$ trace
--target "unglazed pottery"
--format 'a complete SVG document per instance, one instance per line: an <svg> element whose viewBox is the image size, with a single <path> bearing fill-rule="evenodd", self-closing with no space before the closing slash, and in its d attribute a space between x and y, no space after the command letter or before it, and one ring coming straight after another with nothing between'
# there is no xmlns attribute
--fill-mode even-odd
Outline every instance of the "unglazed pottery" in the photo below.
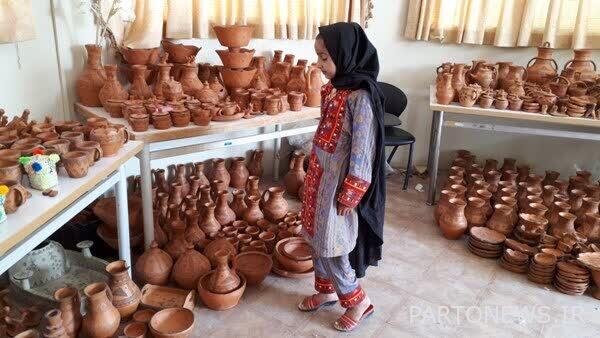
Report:
<svg viewBox="0 0 600 338"><path fill-rule="evenodd" d="M207 236L212 237L221 229L221 225L215 217L215 211L216 205L213 203L206 203L203 205L204 209L203 216L199 224L200 228Z"/></svg>
<svg viewBox="0 0 600 338"><path fill-rule="evenodd" d="M131 97L138 99L146 99L150 98L153 94L145 80L147 67L144 65L132 65L131 68L133 72L133 79L129 91Z"/></svg>
<svg viewBox="0 0 600 338"><path fill-rule="evenodd" d="M284 183L286 188L286 192L293 196L298 196L298 191L300 187L304 182L306 174L304 167L305 154L301 152L296 151L290 161L289 171L284 178Z"/></svg>
<svg viewBox="0 0 600 338"><path fill-rule="evenodd" d="M262 161L263 155L263 151L261 150L254 150L251 157L250 158L250 162L248 165L248 170L250 175L253 176L258 177L258 178L262 177L263 170Z"/></svg>
<svg viewBox="0 0 600 338"><path fill-rule="evenodd" d="M245 25L228 25L226 26L213 26L213 29L221 45L232 48L231 50L235 51L242 47L247 46L252 36L254 29L253 27Z"/></svg>
<svg viewBox="0 0 600 338"><path fill-rule="evenodd" d="M231 225L236 219L236 215L234 211L229 207L228 202L228 196L229 194L227 190L223 190L218 192L217 196L215 212L214 211L215 217L219 223L223 227Z"/></svg>
<svg viewBox="0 0 600 338"><path fill-rule="evenodd" d="M441 216L447 212L447 211L449 200L456 197L456 193L454 191L448 190L442 190L440 193L440 198L438 203L434 209L434 218L435 222L439 225L439 221Z"/></svg>
<svg viewBox="0 0 600 338"><path fill-rule="evenodd" d="M194 326L194 313L190 310L186 308L169 308L157 312L152 318L149 323L149 327L153 337L156 338L186 338L191 336Z"/></svg>
<svg viewBox="0 0 600 338"><path fill-rule="evenodd" d="M196 92L204 87L198 76L197 68L196 64L192 62L194 60L190 60L188 63L181 65L183 66L181 74L179 81L181 84L184 94L193 96Z"/></svg>
<svg viewBox="0 0 600 338"><path fill-rule="evenodd" d="M133 314L136 311L141 299L141 293L139 287L133 282L129 276L128 269L126 262L122 260L118 260L107 265L106 270L110 276L108 285L113 296L112 301L113 305L116 307L120 314L121 318L126 318Z"/></svg>
<svg viewBox="0 0 600 338"><path fill-rule="evenodd" d="M307 80L306 83L306 101L305 105L309 107L319 107L321 103L321 87L323 86L322 73L320 69L314 65L308 67L306 75Z"/></svg>
<svg viewBox="0 0 600 338"><path fill-rule="evenodd" d="M143 253L138 259L134 267L134 274L137 280L141 283L145 283L157 285L167 285L173 264L173 260L169 254L159 248L157 243L153 242L150 248Z"/></svg>
<svg viewBox="0 0 600 338"><path fill-rule="evenodd" d="M442 73L442 80L437 82L436 87L436 95L437 103L446 105L451 103L454 99L455 92L452 83L452 73Z"/></svg>
<svg viewBox="0 0 600 338"><path fill-rule="evenodd" d="M194 59L200 50L202 48L191 45L178 44L165 39L160 42L163 49L168 56L168 61L172 63L186 63L190 58Z"/></svg>
<svg viewBox="0 0 600 338"><path fill-rule="evenodd" d="M76 178L81 178L87 176L88 170L90 164L88 154L82 151L71 151L73 152L68 152L62 155L61 160L64 167L69 177Z"/></svg>
<svg viewBox="0 0 600 338"><path fill-rule="evenodd" d="M105 283L95 283L88 286L83 290L88 300L87 312L83 318L82 327L82 333L90 338L102 338L111 337L117 332L121 318L118 310L112 304L110 299L112 296L108 287Z"/></svg>
<svg viewBox="0 0 600 338"><path fill-rule="evenodd" d="M271 257L267 254L259 252L246 252L237 255L236 258L237 270L243 273L246 278L249 285L258 285L264 280L270 271L273 263Z"/></svg>
<svg viewBox="0 0 600 338"><path fill-rule="evenodd" d="M69 337L76 337L81 327L82 321L82 316L80 311L81 303L80 296L77 289L69 287L65 287L57 290L54 294L54 299L58 302L60 311L61 311L62 325Z"/></svg>
<svg viewBox="0 0 600 338"><path fill-rule="evenodd" d="M127 100L129 97L129 93L123 87L119 82L117 78L117 65L105 65L104 68L105 69L106 79L103 86L100 90L98 95L102 106L106 107L108 100Z"/></svg>
<svg viewBox="0 0 600 338"><path fill-rule="evenodd" d="M235 271L229 267L229 251L221 250L215 253L215 257L217 265L215 270L212 272L207 284L208 290L215 293L224 294L229 293L239 287L241 280Z"/></svg>
<svg viewBox="0 0 600 338"><path fill-rule="evenodd" d="M448 239L455 240L461 238L464 233L468 227L468 223L466 218L464 212L466 205L465 201L455 198L453 198L448 201L449 202L445 213L441 215L440 220L440 228L444 237Z"/></svg>
<svg viewBox="0 0 600 338"><path fill-rule="evenodd" d="M551 227L550 232L551 235L561 238L565 234L575 234L575 228L574 228L576 216L574 214L567 212L559 212L556 224Z"/></svg>
<svg viewBox="0 0 600 338"><path fill-rule="evenodd" d="M262 198L263 202L264 202L263 211L266 219L272 222L277 222L282 219L288 211L288 203L283 197L285 190L280 187L272 187L264 191Z"/></svg>
<svg viewBox="0 0 600 338"><path fill-rule="evenodd" d="M544 84L550 79L557 75L558 66L556 62L552 57L552 48L550 48L550 44L547 41L542 47L538 47L538 56L533 58L528 62L527 67L527 80L539 84Z"/></svg>
<svg viewBox="0 0 600 338"><path fill-rule="evenodd" d="M95 107L99 107L102 105L98 95L106 79L106 75L101 63L101 47L93 44L85 45L88 56L86 65L84 70L78 78L76 85L76 89L79 102L86 106Z"/></svg>
<svg viewBox="0 0 600 338"><path fill-rule="evenodd" d="M240 157L233 158L229 169L230 181L229 185L234 188L239 189L243 189L246 185L249 175L250 175L245 162L245 158Z"/></svg>
<svg viewBox="0 0 600 338"><path fill-rule="evenodd" d="M219 70L223 79L224 84L227 88L232 90L238 88L248 88L256 72L256 68L250 67L239 69L232 69L223 67Z"/></svg>
<svg viewBox="0 0 600 338"><path fill-rule="evenodd" d="M178 258L173 267L172 274L173 280L181 287L185 289L190 289L192 290L196 288L199 278L211 270L211 265L209 260L202 254L194 249L194 245L188 244L187 250Z"/></svg>

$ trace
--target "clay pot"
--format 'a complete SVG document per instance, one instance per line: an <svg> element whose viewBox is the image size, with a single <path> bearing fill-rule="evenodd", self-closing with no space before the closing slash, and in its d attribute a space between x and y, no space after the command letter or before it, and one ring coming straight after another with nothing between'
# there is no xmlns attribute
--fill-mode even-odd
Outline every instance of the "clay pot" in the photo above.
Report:
<svg viewBox="0 0 600 338"><path fill-rule="evenodd" d="M230 186L237 189L244 189L246 183L249 176L249 172L246 166L245 162L245 158L241 157L234 157L230 165L229 171L230 179Z"/></svg>
<svg viewBox="0 0 600 338"><path fill-rule="evenodd" d="M555 187L551 185L544 185L543 190L542 196L543 202L544 205L549 208L551 207L554 201L554 195L558 193L558 188Z"/></svg>
<svg viewBox="0 0 600 338"><path fill-rule="evenodd" d="M552 50L549 43L545 42L542 47L538 47L538 56L533 58L528 62L527 67L527 80L541 85L546 83L550 79L556 76L557 72L558 66L556 62L552 57Z"/></svg>
<svg viewBox="0 0 600 338"><path fill-rule="evenodd" d="M199 180L201 185L211 184L210 183L207 177L205 176L204 171L204 163L200 162L196 162L195 164L194 162L194 174L198 180Z"/></svg>
<svg viewBox="0 0 600 338"><path fill-rule="evenodd" d="M87 153L90 166L93 166L95 162L100 160L103 156L103 152L101 147L99 143L95 141L83 141L76 144L74 150L79 151L83 151Z"/></svg>
<svg viewBox="0 0 600 338"><path fill-rule="evenodd" d="M152 114L152 123L155 129L162 130L168 129L172 126L171 117L169 113L167 112L157 112Z"/></svg>
<svg viewBox="0 0 600 338"><path fill-rule="evenodd" d="M191 120L191 115L188 109L184 108L179 108L177 109L173 109L170 113L172 123L174 127L184 127L188 126Z"/></svg>
<svg viewBox="0 0 600 338"><path fill-rule="evenodd" d="M499 232L503 234L508 235L512 232L514 225L511 219L512 208L506 205L502 204L496 204L494 207L494 211L491 217L487 222L486 227Z"/></svg>
<svg viewBox="0 0 600 338"><path fill-rule="evenodd" d="M150 321L152 317L156 312L155 310L151 309L142 309L144 310L139 310L134 313L132 317L133 321L142 323L147 325Z"/></svg>
<svg viewBox="0 0 600 338"><path fill-rule="evenodd" d="M181 288L194 290L197 285L199 278L211 270L211 265L209 260L202 254L194 249L194 245L190 243L187 248L187 251L180 256L173 267L172 274L173 279Z"/></svg>
<svg viewBox="0 0 600 338"><path fill-rule="evenodd" d="M441 216L447 212L447 211L449 200L456 197L456 193L454 191L450 190L442 190L440 193L440 198L438 202L438 203L434 209L434 219L436 223L439 227L439 221Z"/></svg>
<svg viewBox="0 0 600 338"><path fill-rule="evenodd" d="M230 181L230 175L225 166L225 160L220 158L216 158L212 160L213 165L210 179L213 180L218 180L222 181L226 189L229 185Z"/></svg>
<svg viewBox="0 0 600 338"><path fill-rule="evenodd" d="M224 250L220 250L215 253L215 257L217 265L215 271L211 272L210 278L208 280L207 284L208 290L215 293L224 294L231 292L240 286L241 281L235 270L229 267L229 251Z"/></svg>
<svg viewBox="0 0 600 338"><path fill-rule="evenodd" d="M493 195L498 190L499 184L501 177L501 173L495 170L490 170L492 171L487 171L484 175L485 182L486 181L489 185L488 191L489 190Z"/></svg>
<svg viewBox="0 0 600 338"><path fill-rule="evenodd" d="M299 111L301 110L303 105L307 102L307 98L306 93L293 91L288 93L288 101L290 106L290 110L295 111Z"/></svg>
<svg viewBox="0 0 600 338"><path fill-rule="evenodd" d="M188 63L183 65L182 71L179 80L183 89L183 93L187 95L194 96L195 93L200 90L204 87L198 76L196 63Z"/></svg>
<svg viewBox="0 0 600 338"><path fill-rule="evenodd" d="M194 245L198 245L205 241L206 236L199 226L199 216L200 216L198 211L194 209L189 209L185 211L186 218L186 222L187 226L185 232L185 237L187 241ZM196 203L194 199L194 206Z"/></svg>
<svg viewBox="0 0 600 338"><path fill-rule="evenodd" d="M220 44L227 47L230 47L230 50L236 51L240 48L248 45L253 33L254 29L253 27L245 25L217 25L212 27L214 31Z"/></svg>
<svg viewBox="0 0 600 338"><path fill-rule="evenodd" d="M185 236L185 223L179 219L179 206L170 205L169 207L171 216L168 234L169 233L170 237L169 242L165 245L164 249L175 261L181 255L185 252L188 243Z"/></svg>
<svg viewBox="0 0 600 338"><path fill-rule="evenodd" d="M228 202L228 194L229 194L227 190L223 190L218 192L215 212L215 217L219 223L222 227L231 225L236 219L236 215L234 211L229 207Z"/></svg>
<svg viewBox="0 0 600 338"><path fill-rule="evenodd" d="M263 155L263 151L261 150L254 150L251 157L250 158L250 162L248 165L248 169L249 173L251 176L255 176L258 178L262 177L263 170L262 161Z"/></svg>
<svg viewBox="0 0 600 338"><path fill-rule="evenodd" d="M264 218L264 215L259 206L261 198L258 196L252 195L246 198L246 203L248 204L248 208L244 211L242 219L252 225L256 226L258 221Z"/></svg>
<svg viewBox="0 0 600 338"><path fill-rule="evenodd" d="M81 327L82 321L82 316L80 311L81 303L80 296L77 289L69 287L64 287L55 291L53 295L54 299L58 302L62 320L62 325L66 333L70 337L76 337Z"/></svg>
<svg viewBox="0 0 600 338"><path fill-rule="evenodd" d="M156 64L159 60L160 47L152 48L141 48L137 49L125 47L120 47L119 51L123 57L127 64L134 65L145 65Z"/></svg>
<svg viewBox="0 0 600 338"><path fill-rule="evenodd" d="M321 104L321 94L320 90L323 85L322 74L321 70L317 67L313 65L308 67L306 75L307 80L306 83L306 101L305 105L309 107L319 107Z"/></svg>
<svg viewBox="0 0 600 338"><path fill-rule="evenodd" d="M74 151L65 153L61 157L62 163L70 178L81 178L87 176L88 170L90 164L88 154L82 151Z"/></svg>
<svg viewBox="0 0 600 338"><path fill-rule="evenodd" d="M170 72L173 65L170 64L164 64L162 63L157 65L158 67L158 75L156 80L154 84L154 89L153 94L158 98L165 98L163 91L164 87L162 86L171 80Z"/></svg>
<svg viewBox="0 0 600 338"><path fill-rule="evenodd" d="M569 211L571 207L568 203L561 201L555 201L549 209L549 213L548 219L550 227L554 227L558 223L559 213L562 212L567 212Z"/></svg>
<svg viewBox="0 0 600 338"><path fill-rule="evenodd" d="M585 192L582 190L578 189L574 189L570 191L569 198L569 203L571 207L570 212L575 214L576 213L578 209L580 209L583 203L583 199L585 196Z"/></svg>
<svg viewBox="0 0 600 338"><path fill-rule="evenodd" d="M180 101L183 97L184 93L183 85L172 77L169 80L162 83L162 93L165 99L169 102L176 102Z"/></svg>
<svg viewBox="0 0 600 338"><path fill-rule="evenodd" d="M452 83L452 73L443 73L441 81L437 82L436 87L436 99L438 104L446 105L451 103L454 99L455 92Z"/></svg>
<svg viewBox="0 0 600 338"><path fill-rule="evenodd" d="M574 225L576 217L574 214L567 212L559 212L558 214L557 223L551 227L550 232L551 235L561 238L566 234L574 234L575 230Z"/></svg>
<svg viewBox="0 0 600 338"><path fill-rule="evenodd" d="M245 192L244 190L237 190L237 189L233 191L233 199L229 206L234 212L236 216L236 219L242 219L244 211L248 208L244 200Z"/></svg>
<svg viewBox="0 0 600 338"><path fill-rule="evenodd" d="M487 220L486 214L486 210L483 205L486 203L483 199L476 197L469 197L464 213L467 220L468 228L475 226L484 226Z"/></svg>
<svg viewBox="0 0 600 338"><path fill-rule="evenodd" d="M597 75L596 72L597 68L595 63L592 59L592 51L585 49L581 49L577 50L574 50L574 58L566 63L565 64L563 72L567 70L572 70L576 73L579 73L579 78L582 80L596 80Z"/></svg>
<svg viewBox="0 0 600 338"><path fill-rule="evenodd" d="M126 325L123 330L125 337L130 338L145 338L147 333L147 327L146 323L137 322L133 322Z"/></svg>
<svg viewBox="0 0 600 338"><path fill-rule="evenodd" d="M6 213L11 214L17 211L20 206L26 203L26 201L33 195L17 181L11 180L0 179L0 184L5 185L9 188L9 192L5 195L4 208Z"/></svg>
<svg viewBox="0 0 600 338"><path fill-rule="evenodd" d="M285 190L280 187L271 187L263 193L262 198L264 203L263 207L263 211L266 219L272 222L277 222L284 218L285 215L288 211L288 203L283 197Z"/></svg>
<svg viewBox="0 0 600 338"><path fill-rule="evenodd" d="M210 272L200 278L198 285L198 293L203 303L210 309L220 311L229 309L235 307L238 303L246 288L246 278L241 274L239 277L241 281L238 288L226 294L222 294L211 292L207 286L213 272Z"/></svg>
<svg viewBox="0 0 600 338"><path fill-rule="evenodd" d="M131 66L133 73L133 79L129 91L131 97L138 99L149 99L153 94L145 80L147 67L144 65L140 65L136 64Z"/></svg>
<svg viewBox="0 0 600 338"><path fill-rule="evenodd" d="M84 141L84 134L80 132L62 132L60 136L61 139L65 139L70 141L70 150L74 150L76 144L80 142Z"/></svg>
<svg viewBox="0 0 600 338"><path fill-rule="evenodd" d="M465 201L455 198L451 198L448 202L447 208L445 213L441 215L440 220L440 228L444 237L448 239L455 240L460 238L468 228L468 223L466 218L464 212L466 205Z"/></svg>
<svg viewBox="0 0 600 338"><path fill-rule="evenodd" d="M291 64L283 62L278 62L273 65L271 77L271 87L280 89L282 91L286 91L291 71ZM305 89L301 89L302 92ZM307 87L308 89L308 84Z"/></svg>
<svg viewBox="0 0 600 338"><path fill-rule="evenodd" d="M203 217L199 225L201 230L210 237L212 237L221 229L221 225L215 216L215 211L216 205L213 203L203 203L204 210Z"/></svg>
<svg viewBox="0 0 600 338"><path fill-rule="evenodd" d="M465 64L458 64L458 63L453 65L451 70L452 72L452 86L454 90L454 99L458 101L458 95L461 90L466 84L466 74L469 70Z"/></svg>
<svg viewBox="0 0 600 338"><path fill-rule="evenodd" d="M592 243L596 243L600 241L600 215L597 213L589 213L584 215L581 225L577 230L588 238L588 242Z"/></svg>
<svg viewBox="0 0 600 338"><path fill-rule="evenodd" d="M473 61L474 65L471 70L467 72L467 78L473 83L477 83L483 90L490 88L492 84L496 81L497 77L497 70L494 65L485 63L478 60Z"/></svg>
<svg viewBox="0 0 600 338"><path fill-rule="evenodd" d="M79 102L86 106L94 107L98 107L102 106L99 96L98 97L100 91L103 86L106 79L106 75L101 63L101 47L93 44L89 44L84 46L87 51L88 57L85 69L78 78L76 85L77 96Z"/></svg>
<svg viewBox="0 0 600 338"><path fill-rule="evenodd" d="M102 153L104 157L108 157L113 156L117 154L122 145L122 140L116 128L106 127L108 128L99 128L93 129L90 133L90 140L95 141L99 143L102 149Z"/></svg>
<svg viewBox="0 0 600 338"><path fill-rule="evenodd" d="M599 206L600 204L600 200L593 198L588 197L584 197L582 204L580 208L575 210L574 213L577 217L575 224L576 226L580 226L583 222L585 215L589 213L598 213Z"/></svg>
<svg viewBox="0 0 600 338"><path fill-rule="evenodd" d="M129 276L128 269L124 260L119 260L108 264L106 267L106 271L110 276L108 284L109 287L113 296L112 303L115 307L119 311L121 318L126 318L133 314L136 311L141 299L141 292L138 286L133 282Z"/></svg>
<svg viewBox="0 0 600 338"><path fill-rule="evenodd" d="M482 91L481 87L476 84L464 86L459 93L459 102L461 106L468 107L472 107L477 101Z"/></svg>
<svg viewBox="0 0 600 338"><path fill-rule="evenodd" d="M113 296L108 286L104 283L94 283L85 287L84 292L88 300L87 310L82 322L82 328L80 332L90 338L102 338L111 337L117 332L121 317L119 311L115 308L111 302Z"/></svg>
<svg viewBox="0 0 600 338"><path fill-rule="evenodd" d="M267 89L271 86L270 76L265 68L265 56L257 56L259 57L254 57L254 61L252 66L256 67L257 70L251 83L251 87L257 89L262 90Z"/></svg>
<svg viewBox="0 0 600 338"><path fill-rule="evenodd" d="M301 152L295 151L292 159L291 159L288 173L284 176L284 182L287 192L291 195L297 197L299 188L304 182L306 174L304 170L304 166L305 154Z"/></svg>
<svg viewBox="0 0 600 338"><path fill-rule="evenodd" d="M252 60L255 50L251 49L242 48L236 51L224 50L216 50L216 52L219 56L222 62L224 67L237 69L241 68L245 68L249 66Z"/></svg>
<svg viewBox="0 0 600 338"><path fill-rule="evenodd" d="M165 39L161 40L161 45L165 53L168 53L168 61L171 63L186 63L190 58L195 59L197 54L202 48L191 45L178 44Z"/></svg>
<svg viewBox="0 0 600 338"><path fill-rule="evenodd" d="M154 338L186 338L191 336L194 326L194 315L192 311L186 308L167 308L156 313L152 318L149 323L150 332Z"/></svg>
<svg viewBox="0 0 600 338"><path fill-rule="evenodd" d="M117 78L117 65L105 65L104 68L105 69L106 79L103 86L100 90L98 95L102 106L106 107L107 103L109 99L122 100L127 100L129 97L129 93L122 86L119 82Z"/></svg>
<svg viewBox="0 0 600 338"><path fill-rule="evenodd" d="M22 173L20 163L16 161L2 159L0 162L0 180L8 180L20 182L22 177Z"/></svg>
<svg viewBox="0 0 600 338"><path fill-rule="evenodd" d="M237 270L243 273L246 278L249 285L259 285L266 277L270 271L273 263L271 258L268 254L260 252L246 252L237 255L236 258Z"/></svg>
<svg viewBox="0 0 600 338"><path fill-rule="evenodd" d="M66 331L62 323L62 314L60 310L56 309L48 310L44 315L43 326L44 327L42 332L44 337L53 338L67 338L68 336Z"/></svg>
<svg viewBox="0 0 600 338"><path fill-rule="evenodd" d="M134 267L134 274L137 280L142 284L165 285L168 283L169 278L173 264L173 260L169 254L159 248L157 242L153 241L149 249L146 250L138 259Z"/></svg>

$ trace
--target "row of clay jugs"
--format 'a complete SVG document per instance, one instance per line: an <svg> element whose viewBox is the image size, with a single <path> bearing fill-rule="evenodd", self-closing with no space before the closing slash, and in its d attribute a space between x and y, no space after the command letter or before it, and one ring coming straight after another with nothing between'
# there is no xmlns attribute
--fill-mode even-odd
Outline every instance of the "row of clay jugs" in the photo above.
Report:
<svg viewBox="0 0 600 338"><path fill-rule="evenodd" d="M146 81L146 75L147 67L144 65L130 65L131 69L133 72L133 79L131 84L129 88L129 92L130 96L134 99L138 99L143 100L151 98L153 94L148 85Z"/></svg>
<svg viewBox="0 0 600 338"><path fill-rule="evenodd" d="M440 217L439 225L443 235L446 239L455 240L460 239L467 229L468 227L468 222L465 216L464 210L465 212L466 203L464 200L456 198L451 198L448 202L444 213Z"/></svg>
<svg viewBox="0 0 600 338"><path fill-rule="evenodd" d="M113 294L106 283L94 283L85 287L84 292L88 301L87 310L82 322L82 335L89 338L102 338L111 337L116 334L120 323L121 317L119 312L112 303Z"/></svg>
<svg viewBox="0 0 600 338"><path fill-rule="evenodd" d="M436 82L436 99L438 104L447 105L454 101L455 95L455 91L452 85L452 77L453 77L452 73L441 73L441 80Z"/></svg>
<svg viewBox="0 0 600 338"><path fill-rule="evenodd" d="M215 257L217 265L215 270L212 273L208 281L208 285L207 286L209 290L216 293L225 294L235 290L240 285L241 281L234 268L232 269L229 265L230 252L226 250L220 250L215 253Z"/></svg>
<svg viewBox="0 0 600 338"><path fill-rule="evenodd" d="M563 74L570 69L574 74L579 73L579 80L586 81L588 80L593 81L595 80L597 76L596 72L597 68L595 63L592 59L592 50L586 49L580 49L578 50L574 50L574 58L566 63L564 67ZM561 75L566 76L562 74L562 72Z"/></svg>
<svg viewBox="0 0 600 338"><path fill-rule="evenodd" d="M58 302L59 306L58 307L61 312L62 324L66 332L69 337L77 337L81 327L82 317L80 310L81 304L81 299L78 291L76 288L68 287L58 289L54 293L54 299Z"/></svg>
<svg viewBox="0 0 600 338"><path fill-rule="evenodd" d="M229 170L230 181L229 186L238 189L244 189L249 176L250 176L249 170L247 169L244 157L234 157L230 165Z"/></svg>
<svg viewBox="0 0 600 338"><path fill-rule="evenodd" d="M106 79L106 75L101 63L101 47L94 44L87 44L85 46L87 53L87 58L86 65L83 71L79 76L77 80L76 87L78 102L86 106L94 107L98 107L102 106L99 96L99 92L103 86Z"/></svg>
<svg viewBox="0 0 600 338"><path fill-rule="evenodd" d="M103 107L107 105L108 100L126 100L129 98L129 94L127 90L125 90L118 80L117 77L117 65L111 65L106 65L104 66L106 78L104 83L98 94L99 99Z"/></svg>
<svg viewBox="0 0 600 338"><path fill-rule="evenodd" d="M299 151L295 151L291 160L290 161L290 165L288 173L284 176L284 183L287 191L290 195L294 196L298 196L298 191L300 187L304 182L306 174L304 167L305 154Z"/></svg>
<svg viewBox="0 0 600 338"><path fill-rule="evenodd" d="M533 58L528 62L526 70L528 75L526 79L530 82L536 83L541 85L546 83L550 79L557 75L558 66L556 62L552 57L552 49L549 42L544 42L543 46L538 48L538 56Z"/></svg>
<svg viewBox="0 0 600 338"><path fill-rule="evenodd" d="M127 318L134 313L137 309L141 300L141 292L138 286L133 281L129 275L129 269L124 260L118 260L108 264L106 267L106 271L110 276L108 284L112 294L112 303L115 307L119 311L121 318Z"/></svg>
<svg viewBox="0 0 600 338"><path fill-rule="evenodd" d="M158 247L157 241L153 241L149 249L146 250L138 259L134 267L134 277L142 284L165 285L168 283L171 270L173 266L173 258L166 252Z"/></svg>
<svg viewBox="0 0 600 338"><path fill-rule="evenodd" d="M199 278L211 270L211 265L209 260L202 254L194 249L194 245L188 242L187 250L178 258L173 267L172 272L172 279L181 287L185 289L191 290L195 289Z"/></svg>
<svg viewBox="0 0 600 338"><path fill-rule="evenodd" d="M288 211L288 203L283 196L285 192L285 189L280 187L271 187L263 192L263 205L262 209L266 219L274 223L275 223L283 219Z"/></svg>

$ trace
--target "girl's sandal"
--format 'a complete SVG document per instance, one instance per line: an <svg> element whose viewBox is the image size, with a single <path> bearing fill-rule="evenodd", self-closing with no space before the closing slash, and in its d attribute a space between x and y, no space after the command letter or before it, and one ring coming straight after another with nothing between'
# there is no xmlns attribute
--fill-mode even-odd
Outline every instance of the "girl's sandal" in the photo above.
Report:
<svg viewBox="0 0 600 338"><path fill-rule="evenodd" d="M345 314L340 317L333 325L336 330L344 332L348 332L353 330L365 319L372 315L374 310L372 303L363 313L361 317L358 322L351 318Z"/></svg>
<svg viewBox="0 0 600 338"><path fill-rule="evenodd" d="M329 306L333 305L337 303L337 300L333 301L324 302L320 302L316 299L317 294L315 294L304 298L302 302L298 304L298 308L300 311L307 312L315 311L320 308L325 306Z"/></svg>

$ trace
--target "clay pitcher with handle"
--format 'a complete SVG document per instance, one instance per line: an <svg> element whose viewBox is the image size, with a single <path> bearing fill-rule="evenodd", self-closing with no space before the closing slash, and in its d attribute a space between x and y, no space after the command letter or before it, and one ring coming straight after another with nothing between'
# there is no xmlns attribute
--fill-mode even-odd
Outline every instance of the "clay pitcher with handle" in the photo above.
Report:
<svg viewBox="0 0 600 338"><path fill-rule="evenodd" d="M113 297L111 291L105 283L94 283L89 285L84 289L84 293L87 297L88 301L87 310L86 314L83 319L81 332L85 337L92 338L101 338L112 337L117 332L121 318L119 311L113 305L111 301Z"/></svg>
<svg viewBox="0 0 600 338"><path fill-rule="evenodd" d="M309 107L319 107L321 104L321 88L323 85L322 77L322 73L320 69L314 65L309 66L305 76L306 76L306 101L305 105Z"/></svg>
<svg viewBox="0 0 600 338"><path fill-rule="evenodd" d="M556 62L552 57L552 50L549 42L545 42L542 47L538 47L538 56L531 59L528 63L526 68L528 73L528 81L533 82L539 84L544 84L550 79L557 75L558 66Z"/></svg>
<svg viewBox="0 0 600 338"><path fill-rule="evenodd" d="M262 199L264 204L263 207L263 211L266 219L272 222L277 222L285 217L288 210L288 204L283 195L285 191L282 187L271 187L263 192Z"/></svg>
<svg viewBox="0 0 600 338"><path fill-rule="evenodd" d="M293 157L290 162L290 167L288 172L284 178L284 183L287 191L290 195L294 196L298 196L298 191L300 187L304 182L306 174L304 170L304 164L305 154L296 150Z"/></svg>

